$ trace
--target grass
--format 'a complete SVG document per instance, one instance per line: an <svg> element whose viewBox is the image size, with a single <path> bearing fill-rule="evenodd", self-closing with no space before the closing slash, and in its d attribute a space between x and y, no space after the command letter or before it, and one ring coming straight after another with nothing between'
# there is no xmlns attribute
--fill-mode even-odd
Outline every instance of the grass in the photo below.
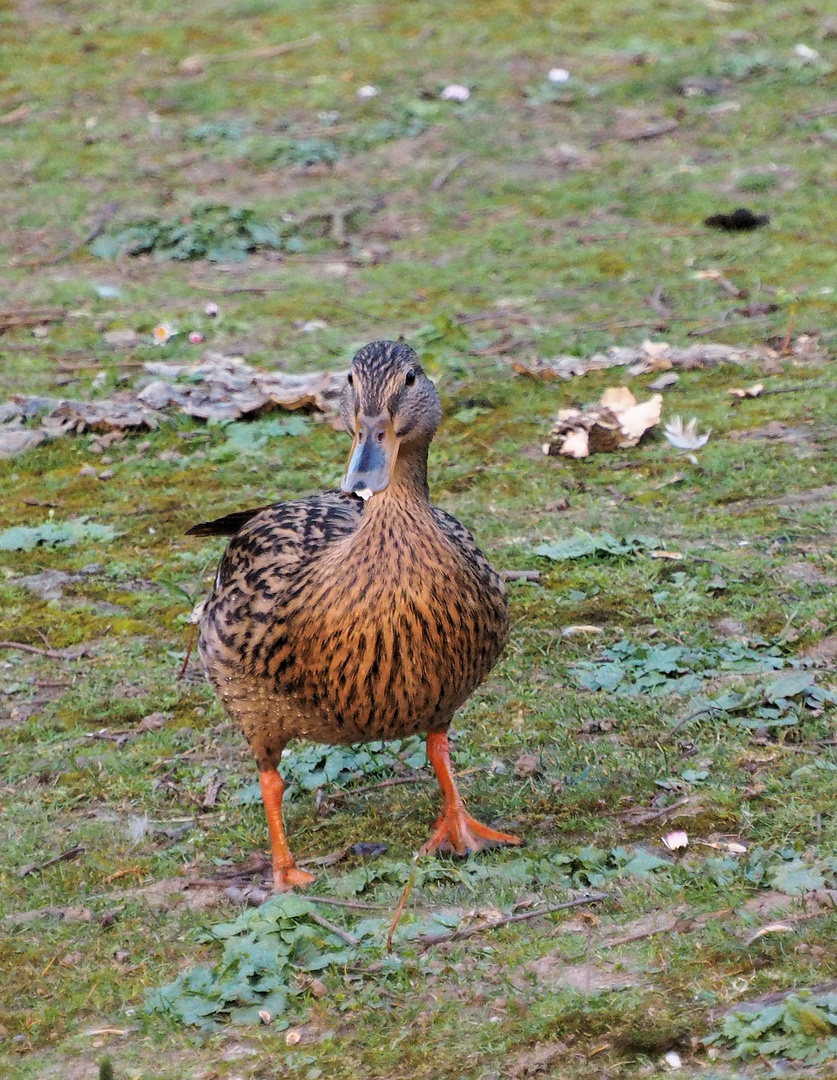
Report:
<svg viewBox="0 0 837 1080"><path fill-rule="evenodd" d="M540 569L540 584L511 584L512 642L496 670L456 719L456 763L473 810L526 837L527 847L429 873L414 890L405 922L560 900L592 884L611 894L608 903L515 924L424 952L403 939L393 971L378 971L376 945L353 970L328 970L319 996L303 985L281 1023L203 1032L143 1011L144 994L220 954L201 932L240 913L234 899L204 910L152 886L227 872L267 845L252 763L193 664L179 681L193 599L207 589L221 544L183 538L187 525L241 507L334 485L345 461L345 436L314 422L292 437L257 436L257 453L231 452L226 429L181 418L97 453L89 435L58 439L0 464L3 529L88 518L118 535L62 547L0 552L0 639L86 652L64 660L0 651L0 772L4 849L0 1072L17 1080L90 1077L108 1054L117 1080L284 1077L469 1078L544 1075L576 1080L657 1075L668 1050L681 1054L684 1077L772 1077L770 1055L737 1061L735 1044L701 1042L734 1006L834 981L834 705L794 696L772 716L768 674L724 671L718 652L740 637L833 690L836 544L833 363L837 279L834 141L835 47L823 14L771 0L757 6L640 3L458 5L455 17L437 4L196 3L186 12L158 0L141 6L0 5L0 166L6 179L0 240L4 310L60 305L67 313L34 338L30 327L0 332L2 393L104 396L133 385L148 359L190 362L206 347L293 371L340 367L366 341L403 334L420 348L441 391L447 419L432 452L433 499L467 523L498 567ZM655 434L635 449L577 462L539 454L556 411L624 382L641 398L653 378L615 369L555 385L514 376L507 361L589 354L646 339L777 347L775 361L687 370L665 395L663 418L695 416L713 436L692 462ZM333 800L317 814L313 760L299 753L287 824L300 857L385 839L387 854L319 868L316 893L394 908L404 875L435 814L430 779ZM238 264L96 257L81 241L113 202L112 233L141 220L186 220L195 206L229 204L302 239L297 251L257 251ZM632 646L682 646L711 667L698 693L639 695L583 690L578 676L624 639ZM601 554L555 563L532 552L575 531L655 535L680 561ZM405 774L408 745L339 775L342 788ZM704 228L703 217L741 205L772 216L769 227L740 235ZM206 345L149 343L158 322L205 332ZM58 599L41 599L20 579L57 570L69 575ZM733 404L726 389L759 381L779 392ZM112 349L102 335L126 327L142 334L132 349ZM668 853L660 838L682 826L692 841L685 855ZM229 57L319 35L279 57ZM318 211L349 206L343 241ZM747 691L744 705L699 712L702 702ZM450 81L472 87L464 105L438 99ZM77 855L21 877L20 870L80 846ZM632 138L664 120L678 125L660 137ZM545 76L556 65L572 73L556 91ZM702 80L709 93L680 92L683 80ZM564 628L587 624L602 633L564 635ZM818 49L819 60L799 57L798 42ZM785 919L793 929L752 934ZM524 751L538 767L514 769ZM668 316L645 302L661 294Z"/></svg>

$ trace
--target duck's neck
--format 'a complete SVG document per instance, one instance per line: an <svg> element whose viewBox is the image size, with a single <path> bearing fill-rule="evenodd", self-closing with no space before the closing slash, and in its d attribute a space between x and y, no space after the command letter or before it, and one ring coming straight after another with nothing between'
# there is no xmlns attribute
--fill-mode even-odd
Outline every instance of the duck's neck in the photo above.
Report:
<svg viewBox="0 0 837 1080"><path fill-rule="evenodd" d="M393 469L390 484L386 490L398 498L418 501L429 504L429 490L427 478L427 466L429 442L424 442L413 445L400 447Z"/></svg>

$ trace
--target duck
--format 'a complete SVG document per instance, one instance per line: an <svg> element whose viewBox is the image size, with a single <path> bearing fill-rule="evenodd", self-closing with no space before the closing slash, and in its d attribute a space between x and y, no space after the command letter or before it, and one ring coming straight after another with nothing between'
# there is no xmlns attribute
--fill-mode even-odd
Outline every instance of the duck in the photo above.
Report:
<svg viewBox="0 0 837 1080"><path fill-rule="evenodd" d="M307 887L315 877L297 865L289 846L281 811L285 786L279 771L283 750L292 739L335 745L422 736L441 791L442 809L420 853L451 852L462 857L487 847L521 844L520 838L485 826L468 814L451 765L448 730L454 715L497 663L509 638L509 608L504 584L467 529L452 515L430 503L427 452L443 415L439 395L412 348L402 341L377 341L364 347L354 356L339 406L344 427L353 439L346 471L339 489L230 514L189 528L188 536L230 536L199 620L199 653L207 678L229 717L240 727L257 765L271 848L274 892Z"/></svg>

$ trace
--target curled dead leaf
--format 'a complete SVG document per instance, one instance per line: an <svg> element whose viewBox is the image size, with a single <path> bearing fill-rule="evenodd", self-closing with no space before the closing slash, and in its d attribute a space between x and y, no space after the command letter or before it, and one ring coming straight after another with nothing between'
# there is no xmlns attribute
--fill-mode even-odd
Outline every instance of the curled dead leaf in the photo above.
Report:
<svg viewBox="0 0 837 1080"><path fill-rule="evenodd" d="M764 383L758 382L746 388L732 388L728 389L727 393L738 399L755 398L761 395L764 389Z"/></svg>
<svg viewBox="0 0 837 1080"><path fill-rule="evenodd" d="M568 625L562 629L562 636L571 636L581 634L599 634L603 632L603 628L592 624L579 624L575 625Z"/></svg>
<svg viewBox="0 0 837 1080"><path fill-rule="evenodd" d="M745 939L745 944L749 945L765 935L773 933L794 932L795 927L785 922L778 922L769 924L759 928Z"/></svg>
<svg viewBox="0 0 837 1080"><path fill-rule="evenodd" d="M582 409L570 408L560 410L543 449L545 454L559 454L580 458L592 453L634 447L644 433L659 422L662 396L657 394L643 403L637 403L633 394L625 387L611 387L606 390L598 404L591 404Z"/></svg>

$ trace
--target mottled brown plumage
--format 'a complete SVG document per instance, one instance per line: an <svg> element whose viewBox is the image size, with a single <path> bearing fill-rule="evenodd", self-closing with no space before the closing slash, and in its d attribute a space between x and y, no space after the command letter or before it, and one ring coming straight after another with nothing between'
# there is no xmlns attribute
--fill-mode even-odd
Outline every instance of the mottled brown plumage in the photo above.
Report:
<svg viewBox="0 0 837 1080"><path fill-rule="evenodd" d="M428 751L445 794L445 810L426 849L451 847L463 854L489 843L519 842L467 819L450 771L445 734L453 715L496 663L508 637L508 609L504 586L467 531L454 517L430 505L426 477L427 451L440 417L438 396L411 349L400 343L378 342L357 353L342 404L343 419L353 435L353 451L342 490L238 513L189 530L197 535L233 533L200 622L200 653L209 679L229 714L238 722L258 763L273 847L276 888L303 884L311 877L296 868L285 841L281 818L282 783L275 771L287 741L299 738L335 744L428 734Z"/></svg>

